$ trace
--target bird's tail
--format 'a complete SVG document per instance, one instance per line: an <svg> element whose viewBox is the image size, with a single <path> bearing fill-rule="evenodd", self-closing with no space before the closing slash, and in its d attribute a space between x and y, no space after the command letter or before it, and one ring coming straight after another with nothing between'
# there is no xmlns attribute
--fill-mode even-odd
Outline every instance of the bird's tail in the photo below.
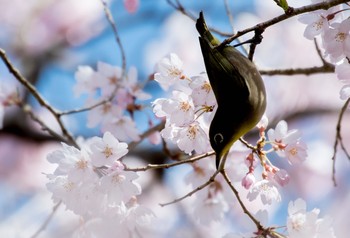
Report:
<svg viewBox="0 0 350 238"><path fill-rule="evenodd" d="M201 37L207 40L211 43L212 46L216 46L220 44L220 41L211 34L206 24L202 10L199 15L199 17L196 22L196 28Z"/></svg>

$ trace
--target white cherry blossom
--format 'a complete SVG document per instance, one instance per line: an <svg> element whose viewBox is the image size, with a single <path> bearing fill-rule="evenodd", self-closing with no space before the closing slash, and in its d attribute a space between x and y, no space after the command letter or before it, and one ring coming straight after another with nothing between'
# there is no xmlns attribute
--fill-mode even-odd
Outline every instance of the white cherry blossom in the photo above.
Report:
<svg viewBox="0 0 350 238"><path fill-rule="evenodd" d="M170 53L169 55L160 60L156 66L156 72L154 76L155 80L159 83L163 90L168 90L170 86L174 85L175 83L179 83L179 80L183 80L186 78L183 74L183 63L178 56L174 53Z"/></svg>
<svg viewBox="0 0 350 238"><path fill-rule="evenodd" d="M97 167L104 166L110 166L123 156L128 153L127 144L123 142L119 142L110 132L105 132L103 136L103 138L95 137L93 142L91 144L91 158L93 165Z"/></svg>
<svg viewBox="0 0 350 238"><path fill-rule="evenodd" d="M155 100L152 104L154 113L159 117L164 116L170 121L168 122L177 126L182 126L188 124L194 120L195 110L193 102L191 97L184 93L180 91L173 91L173 97L170 99L159 99Z"/></svg>
<svg viewBox="0 0 350 238"><path fill-rule="evenodd" d="M269 129L267 133L270 141L280 143L285 145L296 141L301 138L301 133L297 130L296 129L290 130L288 130L288 125L286 121L282 120L283 121L278 122L275 129Z"/></svg>
<svg viewBox="0 0 350 238"><path fill-rule="evenodd" d="M271 181L267 180L264 179L253 184L247 196L247 198L251 201L255 200L258 196L259 196L263 204L267 204L271 205L273 201L280 202L281 200L281 196L276 186Z"/></svg>
<svg viewBox="0 0 350 238"><path fill-rule="evenodd" d="M103 176L100 181L101 185L101 190L107 194L108 199L108 203L112 205L120 204L121 201L125 202L129 201L132 197L141 193L141 186L133 181L139 177L135 172L129 171L124 171L124 166L117 160L113 166L113 170L111 170L108 174Z"/></svg>
<svg viewBox="0 0 350 238"><path fill-rule="evenodd" d="M84 93L89 95L91 96L95 95L98 85L97 83L98 81L96 77L96 73L92 67L88 66L78 66L78 68L76 72L75 71L75 76L76 82L77 82L73 88L74 94L77 97Z"/></svg>
<svg viewBox="0 0 350 238"><path fill-rule="evenodd" d="M330 218L321 219L323 218L318 218L320 211L319 209L314 209L308 212L306 209L306 202L299 198L298 199L289 203L288 208L287 228L288 234L290 238L307 238L311 237L318 238L323 238L327 237L331 238L335 238L334 232L331 226L331 222Z"/></svg>
<svg viewBox="0 0 350 238"><path fill-rule="evenodd" d="M350 62L346 59L339 64L336 64L335 67L335 72L337 76L337 78L341 81L346 84L350 84Z"/></svg>
<svg viewBox="0 0 350 238"><path fill-rule="evenodd" d="M127 141L131 139L132 141L136 141L140 140L139 131L136 126L136 125L135 121L130 118L129 116L121 115L120 114L110 121L102 124L100 129L104 132L111 132L118 139L122 141Z"/></svg>
<svg viewBox="0 0 350 238"><path fill-rule="evenodd" d="M340 93L340 98L343 100L347 100L350 96L350 84L346 84L348 85L344 85L341 90Z"/></svg>
<svg viewBox="0 0 350 238"><path fill-rule="evenodd" d="M350 19L348 18L341 22L342 23L337 22L333 23L329 29L328 29L326 34L324 34L323 39L324 46L325 50L325 54L330 56L331 60L334 62L336 62L342 59L347 56L348 58L350 55Z"/></svg>
<svg viewBox="0 0 350 238"><path fill-rule="evenodd" d="M307 25L304 32L304 37L310 40L311 40L316 36L324 33L326 29L328 29L329 25L327 17L329 13L329 11L321 10L317 10L319 11L310 12L302 15L297 19L302 23L307 24Z"/></svg>
<svg viewBox="0 0 350 238"><path fill-rule="evenodd" d="M187 126L179 128L177 136L177 138L175 139L178 146L181 150L188 154L189 154L194 150L198 153L203 153L207 151L210 146L209 147L209 142L207 134L204 131L200 126L198 122L193 122Z"/></svg>
<svg viewBox="0 0 350 238"><path fill-rule="evenodd" d="M122 68L118 66L114 66L104 62L100 61L97 64L97 69L96 80L98 80L101 90L103 95L109 96L116 88L120 86L122 79Z"/></svg>

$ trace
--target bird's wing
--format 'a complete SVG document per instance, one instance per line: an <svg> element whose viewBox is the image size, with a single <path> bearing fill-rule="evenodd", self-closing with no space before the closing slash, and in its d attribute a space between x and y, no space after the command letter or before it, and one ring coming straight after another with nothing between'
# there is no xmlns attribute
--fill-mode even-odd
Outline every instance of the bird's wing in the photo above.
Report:
<svg viewBox="0 0 350 238"><path fill-rule="evenodd" d="M232 104L234 99L248 99L250 93L249 88L245 79L243 78L238 69L239 66L232 65L227 59L219 50L212 46L210 42L205 38L199 37L199 39L206 68L209 80L214 92L219 105L221 102L230 100Z"/></svg>

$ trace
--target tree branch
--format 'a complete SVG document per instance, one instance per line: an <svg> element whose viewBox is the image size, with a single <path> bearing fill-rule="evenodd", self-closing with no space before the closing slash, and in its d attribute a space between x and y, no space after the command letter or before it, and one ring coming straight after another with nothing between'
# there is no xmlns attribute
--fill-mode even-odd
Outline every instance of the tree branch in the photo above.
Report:
<svg viewBox="0 0 350 238"><path fill-rule="evenodd" d="M338 143L342 144L341 145L342 150L344 151L349 160L350 160L350 155L347 150L343 144L343 142L341 134L341 123L345 112L348 107L350 102L350 98L348 98L341 109L338 119L337 125L336 128L336 135L335 142L333 147L333 151L332 162L333 160L332 167L332 178L334 186L337 186L335 175L336 171L335 166Z"/></svg>
<svg viewBox="0 0 350 238"><path fill-rule="evenodd" d="M60 112L59 112L55 109L47 102L46 101L36 89L34 85L33 85L23 76L22 75L18 69L14 67L14 66L7 56L5 51L4 50L0 48L0 56L11 74L30 92L39 103L42 106L48 110L56 119L64 136L68 139L65 139L71 144L72 144L77 147L78 147L73 137L68 131L64 125L60 117ZM47 126L44 127L50 132L53 130L49 130ZM55 134L54 132L53 136L57 136L56 132ZM32 114L31 117L33 118Z"/></svg>
<svg viewBox="0 0 350 238"><path fill-rule="evenodd" d="M335 0L331 1L326 1L319 3L309 5L298 8L292 8L290 7L291 10L281 15L264 22L258 24L252 27L244 29L245 30L240 31L224 40L218 47L220 47L229 44L237 38L245 34L256 30L260 30L264 31L267 28L275 24L280 22L297 15L322 9L326 10L334 6L344 3L348 2L348 0Z"/></svg>
<svg viewBox="0 0 350 238"><path fill-rule="evenodd" d="M307 68L284 69L266 70L259 70L260 74L263 75L271 76L280 75L285 75L290 76L299 74L308 75L323 73L334 73L334 69L335 69L334 65L330 64L327 64L327 65L311 67Z"/></svg>

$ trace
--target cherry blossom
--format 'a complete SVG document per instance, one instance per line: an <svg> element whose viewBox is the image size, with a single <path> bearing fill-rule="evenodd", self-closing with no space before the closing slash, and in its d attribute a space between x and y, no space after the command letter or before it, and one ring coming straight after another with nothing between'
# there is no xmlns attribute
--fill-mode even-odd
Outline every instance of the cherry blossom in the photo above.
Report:
<svg viewBox="0 0 350 238"><path fill-rule="evenodd" d="M314 238L323 237L331 237L329 238L335 237L329 218L322 219L318 217L320 210L318 209L314 209L311 211L307 212L306 207L306 202L300 198L290 202L288 206L288 213L289 215L287 219L287 228L289 237L294 238L301 238L316 237Z"/></svg>
<svg viewBox="0 0 350 238"><path fill-rule="evenodd" d="M136 67L132 66L131 68L130 66L128 73L126 77L124 77L120 83L121 88L125 90L129 95L129 97L131 97L135 99L143 100L147 100L153 97L149 94L143 91L142 86L138 81L138 72ZM120 93L119 91L116 96L118 104L121 105L120 98L118 101L118 96ZM125 108L127 107L122 107Z"/></svg>
<svg viewBox="0 0 350 238"><path fill-rule="evenodd" d="M76 235L79 237L108 237L111 235L111 231L117 231L118 237L136 237L141 234L144 234L144 229L148 229L150 228L155 217L155 214L151 210L144 206L137 203L136 197L133 197L126 203L123 202L116 206L112 207L104 214L100 216L91 218L83 225L83 229L77 231Z"/></svg>
<svg viewBox="0 0 350 238"><path fill-rule="evenodd" d="M346 84L348 85L344 85L341 90L340 93L340 98L343 100L347 100L350 96L350 84Z"/></svg>
<svg viewBox="0 0 350 238"><path fill-rule="evenodd" d="M191 77L191 81L189 85L189 86L192 90L191 96L193 100L194 105L202 107L204 106L207 107L212 107L216 105L216 99L208 79L206 75L200 74L202 75Z"/></svg>
<svg viewBox="0 0 350 238"><path fill-rule="evenodd" d="M88 111L88 120L87 125L89 128L93 128L100 124L108 124L114 119L123 113L122 109L118 106L114 104L111 102L107 102L103 104ZM91 99L87 101L88 106L89 105L94 105L94 104L99 102L100 101L95 99Z"/></svg>
<svg viewBox="0 0 350 238"><path fill-rule="evenodd" d="M195 113L194 109L194 105L191 97L184 93L179 91L173 91L173 97L170 99L156 99L152 104L154 113L159 117L166 116L170 123L178 126L182 126L187 124L193 121Z"/></svg>
<svg viewBox="0 0 350 238"><path fill-rule="evenodd" d="M73 182L86 181L92 181L97 179L97 175L93 171L93 166L91 162L90 156L87 151L83 150L79 150L71 146L63 144L63 150L59 150L52 153L47 156L47 159L51 162L57 161L59 165L56 170L54 174L67 174L69 180Z"/></svg>
<svg viewBox="0 0 350 238"><path fill-rule="evenodd" d="M350 55L350 18L346 19L340 23L336 22L331 25L331 29L330 27L327 32L323 37L323 41L325 49L325 54L330 56L331 60L334 62L336 62L342 59L346 56L349 57Z"/></svg>
<svg viewBox="0 0 350 238"><path fill-rule="evenodd" d="M346 84L350 84L350 62L346 59L339 64L335 65L335 72L337 76L337 78L341 81Z"/></svg>
<svg viewBox="0 0 350 238"><path fill-rule="evenodd" d="M275 142L282 146L296 141L301 138L301 133L297 130L296 129L290 130L288 130L288 125L286 121L282 120L283 121L278 122L275 129L269 129L267 133L268 133L268 137L270 141Z"/></svg>
<svg viewBox="0 0 350 238"><path fill-rule="evenodd" d="M276 186L271 181L264 179L253 184L247 196L247 198L251 201L255 200L258 196L259 196L263 204L267 204L271 205L273 201L280 202L281 200L281 196Z"/></svg>
<svg viewBox="0 0 350 238"><path fill-rule="evenodd" d="M288 161L292 164L301 162L305 160L307 156L307 146L304 142L300 141L301 136L301 132L295 129L291 130L288 130L288 126L286 122L282 120L277 124L275 129L269 129L267 133L269 139L278 155L282 157L287 157Z"/></svg>
<svg viewBox="0 0 350 238"><path fill-rule="evenodd" d="M132 197L141 193L141 189L140 185L134 182L133 180L137 179L138 175L134 172L130 171L124 171L124 166L117 160L113 166L110 172L102 177L100 181L101 185L100 184L101 190L107 194L109 204L113 205L118 204L123 201L125 202L129 201Z"/></svg>
<svg viewBox="0 0 350 238"><path fill-rule="evenodd" d="M122 141L127 141L131 139L133 141L137 141L140 139L138 130L136 127L136 123L130 117L122 115L119 111L117 116L109 121L102 124L101 129L104 132L111 132L118 139Z"/></svg>
<svg viewBox="0 0 350 238"><path fill-rule="evenodd" d="M182 81L187 77L183 75L183 63L179 57L174 53L170 53L170 54L159 61L156 66L156 72L154 75L155 80L159 83L163 90L168 91L169 87L174 85L175 84L181 84L181 80Z"/></svg>
<svg viewBox="0 0 350 238"><path fill-rule="evenodd" d="M204 131L200 126L198 122L193 122L187 126L183 127L178 130L177 138L172 140L175 140L179 148L186 153L190 154L194 149L197 153L203 153L207 151L210 146L209 147L209 142L207 134Z"/></svg>
<svg viewBox="0 0 350 238"><path fill-rule="evenodd" d="M118 66L114 66L104 62L100 61L97 64L97 68L96 79L99 83L102 93L102 95L109 95L121 84L122 78L122 68Z"/></svg>
<svg viewBox="0 0 350 238"><path fill-rule="evenodd" d="M307 146L304 142L300 141L296 141L287 145L284 150L285 152L285 154L289 162L289 163L293 164L300 163L306 160L307 154Z"/></svg>
<svg viewBox="0 0 350 238"><path fill-rule="evenodd" d="M151 210L144 206L139 204L136 197L134 196L130 198L130 200L126 203L122 203L119 207L119 212L124 218L123 220L122 218L122 223L123 227L127 228L129 232L136 234L136 233L141 231L145 228L149 227L152 223L155 217L155 215Z"/></svg>
<svg viewBox="0 0 350 238"><path fill-rule="evenodd" d="M320 10L317 11L308 13L300 16L298 19L301 23L307 24L307 25L304 32L304 37L310 40L311 40L316 36L322 34L328 29L329 25L327 17L329 15L330 11Z"/></svg>
<svg viewBox="0 0 350 238"><path fill-rule="evenodd" d="M108 166L112 165L119 159L123 156L128 153L127 144L122 142L120 142L109 132L105 132L103 136L103 138L95 137L94 140L91 145L91 152L92 152L91 156L93 165L97 167L104 166Z"/></svg>
<svg viewBox="0 0 350 238"><path fill-rule="evenodd" d="M47 185L48 190L52 192L52 197L53 201L57 203L61 201L64 203L67 209L71 210L78 215L87 216L93 212L96 207L95 204L100 204L101 200L100 199L99 193L96 193L97 185L97 181L95 182L84 183L78 182L74 182L68 179L68 176L61 175L50 179Z"/></svg>
<svg viewBox="0 0 350 238"><path fill-rule="evenodd" d="M76 83L73 88L74 93L76 97L80 96L82 94L87 94L91 96L94 96L98 87L96 77L96 73L92 67L88 66L78 66L78 68L75 74Z"/></svg>

